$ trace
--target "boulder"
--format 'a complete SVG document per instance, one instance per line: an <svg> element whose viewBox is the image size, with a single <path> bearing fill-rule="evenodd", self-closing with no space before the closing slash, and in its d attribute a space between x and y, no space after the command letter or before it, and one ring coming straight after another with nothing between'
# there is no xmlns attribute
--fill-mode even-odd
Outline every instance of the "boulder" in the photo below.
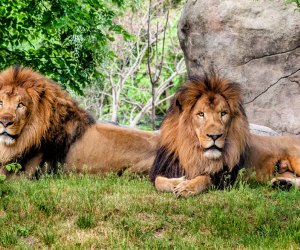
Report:
<svg viewBox="0 0 300 250"><path fill-rule="evenodd" d="M281 134L275 131L268 127L260 125L250 123L249 126L250 132L253 134L268 136L277 136L281 135Z"/></svg>
<svg viewBox="0 0 300 250"><path fill-rule="evenodd" d="M212 65L218 71L221 76L226 77L243 85L243 94L244 106L250 122L264 125L282 133L300 134L300 11L296 10L296 4L287 4L285 0L260 0L256 1L250 0L187 0L178 25L178 36L184 53L189 76L194 77L200 75Z"/></svg>

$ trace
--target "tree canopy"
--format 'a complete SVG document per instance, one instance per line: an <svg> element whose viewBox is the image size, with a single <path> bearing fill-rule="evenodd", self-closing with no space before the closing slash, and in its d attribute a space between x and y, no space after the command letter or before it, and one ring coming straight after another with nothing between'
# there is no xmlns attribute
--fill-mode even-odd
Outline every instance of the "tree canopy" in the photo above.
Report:
<svg viewBox="0 0 300 250"><path fill-rule="evenodd" d="M0 69L2 70L12 65L17 64L24 66L29 66L35 69L70 88L78 93L82 93L82 89L88 84L91 79L99 79L102 75L97 66L104 62L108 58L113 57L113 53L107 47L108 42L114 40L114 34L121 34L126 38L130 37L128 33L119 25L114 22L114 18L116 15L117 9L123 5L123 0L31 0L2 0L0 7L0 28L1 32L0 41Z"/></svg>

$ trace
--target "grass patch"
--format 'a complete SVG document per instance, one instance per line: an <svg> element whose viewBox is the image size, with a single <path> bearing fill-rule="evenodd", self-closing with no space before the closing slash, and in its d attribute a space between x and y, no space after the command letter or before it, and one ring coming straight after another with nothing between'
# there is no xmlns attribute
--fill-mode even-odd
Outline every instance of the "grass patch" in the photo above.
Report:
<svg viewBox="0 0 300 250"><path fill-rule="evenodd" d="M84 229L91 228L95 226L94 219L92 215L86 214L85 215L81 215L77 220L76 223L79 228Z"/></svg>
<svg viewBox="0 0 300 250"><path fill-rule="evenodd" d="M47 233L43 234L42 239L43 239L43 243L48 246L51 246L55 241L55 234L52 232L45 232Z"/></svg>
<svg viewBox="0 0 300 250"><path fill-rule="evenodd" d="M234 188L223 191L217 190L210 190L205 193L194 197L177 199L172 194L156 192L153 186L146 179L129 176L119 177L113 175L106 177L84 176L75 176L45 177L38 181L31 181L24 179L4 181L0 185L0 248L20 249L41 248L86 248L119 249L125 248L136 249L196 249L298 249L300 245L300 191L296 190L284 191L273 189L268 185L239 183Z"/></svg>

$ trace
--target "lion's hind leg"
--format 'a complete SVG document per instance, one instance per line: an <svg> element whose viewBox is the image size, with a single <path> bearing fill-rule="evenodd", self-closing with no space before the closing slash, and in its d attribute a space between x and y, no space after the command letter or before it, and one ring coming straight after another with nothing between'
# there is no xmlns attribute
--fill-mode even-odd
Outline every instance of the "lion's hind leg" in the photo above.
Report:
<svg viewBox="0 0 300 250"><path fill-rule="evenodd" d="M174 192L175 187L184 181L185 181L185 177L184 176L179 178L169 178L161 176L157 176L155 179L155 183L154 183L157 190L161 192Z"/></svg>
<svg viewBox="0 0 300 250"><path fill-rule="evenodd" d="M289 160L290 165L288 166L290 171L294 172L297 176L300 176L300 161L299 157L288 157L288 162Z"/></svg>
<svg viewBox="0 0 300 250"><path fill-rule="evenodd" d="M273 187L277 187L281 189L290 189L292 187L296 187L294 188L300 189L300 178L298 177L291 178L281 177L275 177L277 178L273 178L271 181Z"/></svg>
<svg viewBox="0 0 300 250"><path fill-rule="evenodd" d="M275 187L282 189L289 189L292 187L296 187L294 188L300 189L300 178L295 176L292 172L287 172L289 171L285 172L276 177L271 180L272 186Z"/></svg>

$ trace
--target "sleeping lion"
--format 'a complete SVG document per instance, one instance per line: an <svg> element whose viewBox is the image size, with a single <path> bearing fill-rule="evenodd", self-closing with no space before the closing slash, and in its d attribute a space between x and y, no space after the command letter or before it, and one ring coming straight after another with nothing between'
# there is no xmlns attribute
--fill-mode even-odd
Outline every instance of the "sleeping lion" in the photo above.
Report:
<svg viewBox="0 0 300 250"><path fill-rule="evenodd" d="M300 175L300 139L292 137L280 137L261 136L250 134L248 121L242 105L240 85L218 77L215 73L211 72L202 78L194 79L187 82L177 91L170 107L161 125L159 147L150 175L151 180L158 191L172 192L179 196L187 196L199 193L212 186L223 188L234 182L240 169L245 167L249 176L255 171L257 181L266 181L272 179L273 184L287 186L292 185L300 187L300 178L294 178Z"/></svg>

